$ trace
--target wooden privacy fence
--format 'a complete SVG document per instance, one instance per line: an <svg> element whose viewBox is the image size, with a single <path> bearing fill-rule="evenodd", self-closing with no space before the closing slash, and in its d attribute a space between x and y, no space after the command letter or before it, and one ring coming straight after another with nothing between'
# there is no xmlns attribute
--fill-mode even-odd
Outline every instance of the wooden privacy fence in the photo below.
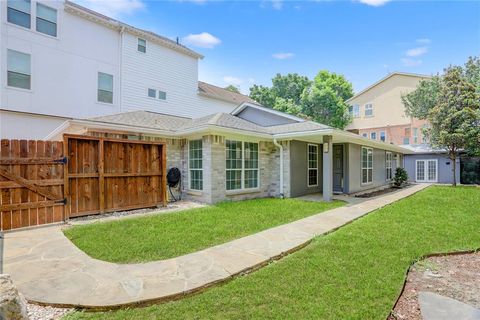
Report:
<svg viewBox="0 0 480 320"><path fill-rule="evenodd" d="M166 152L164 143L147 141L113 139L109 138L71 135L64 135L64 146L68 160L65 170L65 194L69 200L67 206L67 216L74 217L100 213L149 207L166 204Z"/></svg>
<svg viewBox="0 0 480 320"><path fill-rule="evenodd" d="M166 152L164 144L157 142L126 140L70 135L64 135L64 142L52 141L20 140L0 140L0 230L8 230L63 221L69 218L99 213L157 206L166 204Z"/></svg>
<svg viewBox="0 0 480 320"><path fill-rule="evenodd" d="M63 188L64 178L64 171L63 142L27 140L7 140L3 139L0 143L0 226L1 230L7 230L44 224L63 221L65 217L64 206L64 192Z"/></svg>

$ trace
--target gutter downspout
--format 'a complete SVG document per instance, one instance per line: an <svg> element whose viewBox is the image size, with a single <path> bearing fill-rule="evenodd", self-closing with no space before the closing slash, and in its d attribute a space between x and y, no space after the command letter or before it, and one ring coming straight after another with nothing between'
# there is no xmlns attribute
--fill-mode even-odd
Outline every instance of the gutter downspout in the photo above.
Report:
<svg viewBox="0 0 480 320"><path fill-rule="evenodd" d="M280 189L279 187L280 194L280 198L284 198L284 173L283 166L284 168L283 153L283 147L282 145L278 143L276 138L274 138L273 142L275 146L279 148L280 154Z"/></svg>

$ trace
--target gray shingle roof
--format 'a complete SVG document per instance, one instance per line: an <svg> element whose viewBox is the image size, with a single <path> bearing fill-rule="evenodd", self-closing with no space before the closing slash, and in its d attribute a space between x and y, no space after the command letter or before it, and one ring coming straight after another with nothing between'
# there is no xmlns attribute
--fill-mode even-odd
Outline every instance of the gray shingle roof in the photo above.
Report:
<svg viewBox="0 0 480 320"><path fill-rule="evenodd" d="M215 126L224 128L271 135L285 133L330 129L331 127L311 121L264 127L228 113L217 113L200 118L193 119L145 111L134 111L87 119L91 121L109 123L126 125L154 129L164 130L174 132L188 131L198 129L204 126Z"/></svg>
<svg viewBox="0 0 480 320"><path fill-rule="evenodd" d="M226 101L233 103L238 104L238 105L244 102L250 102L248 103L259 104L248 96L233 92L220 87L216 86L200 81L198 83L199 94L200 93L209 97Z"/></svg>

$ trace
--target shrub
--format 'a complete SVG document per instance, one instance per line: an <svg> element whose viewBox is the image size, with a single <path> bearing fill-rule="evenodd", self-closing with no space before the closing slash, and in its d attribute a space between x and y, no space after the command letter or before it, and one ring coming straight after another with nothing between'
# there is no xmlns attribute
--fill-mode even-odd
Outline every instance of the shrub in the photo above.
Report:
<svg viewBox="0 0 480 320"><path fill-rule="evenodd" d="M406 183L408 179L408 175L405 169L398 167L400 168L396 168L395 175L393 179L394 183L394 186L399 187L400 187Z"/></svg>

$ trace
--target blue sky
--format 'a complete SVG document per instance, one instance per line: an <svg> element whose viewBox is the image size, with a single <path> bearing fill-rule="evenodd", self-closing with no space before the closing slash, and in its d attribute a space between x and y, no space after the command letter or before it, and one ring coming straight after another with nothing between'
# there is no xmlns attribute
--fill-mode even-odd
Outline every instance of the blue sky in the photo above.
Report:
<svg viewBox="0 0 480 320"><path fill-rule="evenodd" d="M178 36L181 42L205 56L199 64L199 79L219 86L238 85L245 94L253 83L270 85L272 77L277 73L295 72L312 78L318 71L324 69L345 75L352 83L356 92L385 76L388 72L397 71L427 74L437 73L450 64L463 64L470 55L480 55L480 1L397 1L379 0L311 1L307 2L291 1L207 1L203 0L187 1L107 0L75 0L81 4L135 26L150 30L173 39Z"/></svg>

